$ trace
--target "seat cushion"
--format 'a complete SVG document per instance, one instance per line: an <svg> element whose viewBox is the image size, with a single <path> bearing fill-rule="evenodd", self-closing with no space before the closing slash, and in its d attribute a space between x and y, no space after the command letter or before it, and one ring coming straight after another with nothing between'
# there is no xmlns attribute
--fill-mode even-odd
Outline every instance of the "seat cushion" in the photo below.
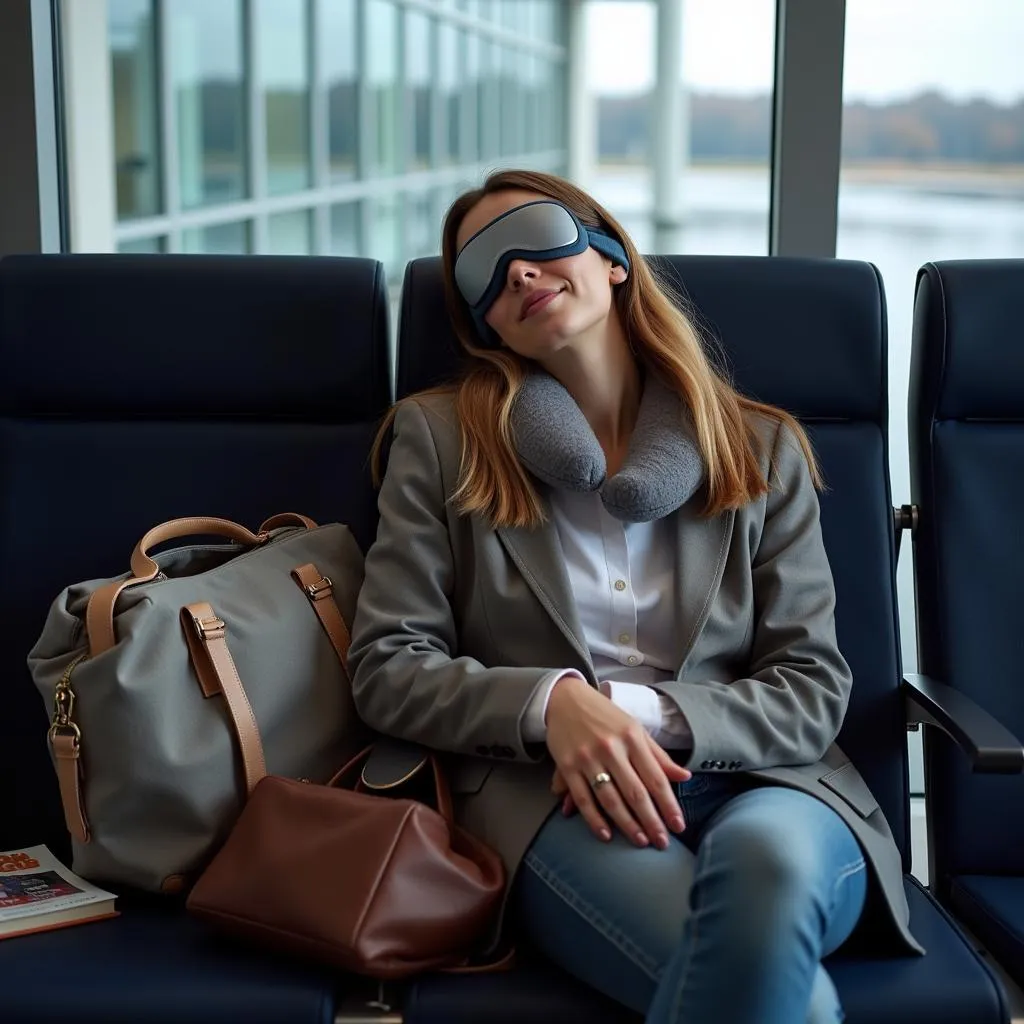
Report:
<svg viewBox="0 0 1024 1024"><path fill-rule="evenodd" d="M1024 986L1024 877L971 876L954 876L950 886L950 902L956 914L1019 983Z"/></svg>
<svg viewBox="0 0 1024 1024"><path fill-rule="evenodd" d="M830 958L826 964L836 984L850 1024L1005 1024L1009 1019L1002 990L993 975L955 924L916 881L908 877L905 882L911 913L911 929L928 951L927 956L870 956L845 950ZM535 1024L639 1024L640 1019L587 990L566 975L547 966L528 964L504 974L463 977L431 977L414 986L406 1007L405 1024L521 1024L522 1020Z"/></svg>
<svg viewBox="0 0 1024 1024"><path fill-rule="evenodd" d="M336 981L327 973L222 941L182 910L143 900L139 906L129 906L118 918L0 941L0 975L5 981L0 997L0 1020L7 1024L140 1024L333 1024Z"/></svg>
<svg viewBox="0 0 1024 1024"><path fill-rule="evenodd" d="M925 956L876 957L838 953L826 963L837 987L850 1024L1006 1024L1010 1017L1000 983L960 929L917 880L906 875L905 885L910 911L910 929L927 951Z"/></svg>

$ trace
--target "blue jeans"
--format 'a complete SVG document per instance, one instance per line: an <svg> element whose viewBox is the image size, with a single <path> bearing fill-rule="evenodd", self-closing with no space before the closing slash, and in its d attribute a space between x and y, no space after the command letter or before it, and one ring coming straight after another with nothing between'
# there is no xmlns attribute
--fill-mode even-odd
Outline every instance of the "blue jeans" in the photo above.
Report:
<svg viewBox="0 0 1024 1024"><path fill-rule="evenodd" d="M849 828L829 806L799 791L775 786L754 786L744 777L697 774L676 788L688 827L663 850L635 847L618 832L609 844L596 839L578 814L566 819L557 811L539 832L524 860L517 889L521 921L532 942L552 960L591 987L646 1016L647 1024L831 1024L844 1019L837 993L820 960L846 941L860 917L866 897L867 875L863 852Z"/></svg>

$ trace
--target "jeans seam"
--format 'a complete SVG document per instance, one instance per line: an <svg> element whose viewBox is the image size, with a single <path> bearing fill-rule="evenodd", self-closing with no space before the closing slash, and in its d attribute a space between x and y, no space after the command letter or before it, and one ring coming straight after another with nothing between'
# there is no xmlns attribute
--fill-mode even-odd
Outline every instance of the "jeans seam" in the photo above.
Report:
<svg viewBox="0 0 1024 1024"><path fill-rule="evenodd" d="M692 907L693 912L687 924L691 928L687 963L685 970L673 996L672 1012L669 1019L673 1021L677 1020L680 1015L682 995L693 964L693 949L696 943L698 930L698 916L696 907ZM705 856L710 860L713 833L709 832L704 841L706 847Z"/></svg>
<svg viewBox="0 0 1024 1024"><path fill-rule="evenodd" d="M588 901L584 899L552 869L547 866L533 851L529 851L523 861L544 884L568 906L596 930L613 946L653 982L658 982L657 962L636 943L630 939L622 929L615 926Z"/></svg>
<svg viewBox="0 0 1024 1024"><path fill-rule="evenodd" d="M834 904L839 886L848 878L853 876L866 867L866 863L863 857L856 861L848 864L839 870L835 879L832 889L832 899Z"/></svg>

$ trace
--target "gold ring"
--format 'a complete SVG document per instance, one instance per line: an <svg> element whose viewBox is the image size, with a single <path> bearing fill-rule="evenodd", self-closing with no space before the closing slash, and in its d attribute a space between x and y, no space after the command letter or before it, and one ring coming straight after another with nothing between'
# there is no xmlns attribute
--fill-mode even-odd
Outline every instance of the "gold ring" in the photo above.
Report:
<svg viewBox="0 0 1024 1024"><path fill-rule="evenodd" d="M611 776L605 772L600 772L594 779L592 783L592 788L597 789L603 785L610 783L612 780Z"/></svg>

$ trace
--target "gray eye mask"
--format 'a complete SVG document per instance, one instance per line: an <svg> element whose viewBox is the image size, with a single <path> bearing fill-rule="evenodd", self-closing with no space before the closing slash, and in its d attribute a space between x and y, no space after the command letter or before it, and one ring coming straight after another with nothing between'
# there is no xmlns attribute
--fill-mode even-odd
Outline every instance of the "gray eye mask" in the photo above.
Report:
<svg viewBox="0 0 1024 1024"><path fill-rule="evenodd" d="M665 517L689 500L701 485L705 476L705 463L692 435L687 413L682 399L649 374L644 388L636 424L624 463L618 473L608 479L604 452L578 405L561 383L551 375L542 372L529 375L518 394L510 417L514 441L521 463L538 478L551 486L578 492L599 491L604 507L617 519L629 522L646 522Z"/></svg>

